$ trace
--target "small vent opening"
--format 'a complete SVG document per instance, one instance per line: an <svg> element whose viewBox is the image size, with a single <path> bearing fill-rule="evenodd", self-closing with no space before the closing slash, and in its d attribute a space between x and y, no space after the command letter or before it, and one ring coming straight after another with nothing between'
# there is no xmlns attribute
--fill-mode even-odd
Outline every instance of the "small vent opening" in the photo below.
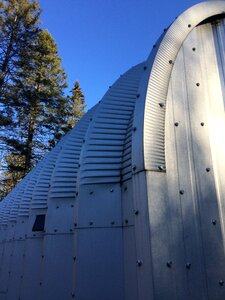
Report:
<svg viewBox="0 0 225 300"><path fill-rule="evenodd" d="M45 221L45 215L37 215L33 226L32 231L44 231Z"/></svg>

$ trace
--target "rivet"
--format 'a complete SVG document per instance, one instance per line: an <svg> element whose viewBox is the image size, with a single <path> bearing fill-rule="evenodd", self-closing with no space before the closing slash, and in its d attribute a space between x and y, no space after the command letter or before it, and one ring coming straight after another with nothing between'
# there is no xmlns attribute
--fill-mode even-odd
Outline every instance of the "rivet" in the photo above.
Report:
<svg viewBox="0 0 225 300"><path fill-rule="evenodd" d="M176 122L173 124L177 127L180 125L178 124L180 123Z"/></svg>
<svg viewBox="0 0 225 300"><path fill-rule="evenodd" d="M42 283L42 282L40 282L39 284L41 287Z"/></svg>
<svg viewBox="0 0 225 300"><path fill-rule="evenodd" d="M56 206L56 209L60 208L58 207L60 206Z"/></svg>
<svg viewBox="0 0 225 300"><path fill-rule="evenodd" d="M169 64L173 64L173 61L171 60L169 60Z"/></svg>
<svg viewBox="0 0 225 300"><path fill-rule="evenodd" d="M23 279L23 275L21 275L20 278Z"/></svg>
<svg viewBox="0 0 225 300"><path fill-rule="evenodd" d="M70 229L70 232L73 232L73 229Z"/></svg>
<svg viewBox="0 0 225 300"><path fill-rule="evenodd" d="M109 90L111 87L112 86L109 86Z"/></svg>
<svg viewBox="0 0 225 300"><path fill-rule="evenodd" d="M202 125L200 126L204 126L204 122L199 123Z"/></svg>
<svg viewBox="0 0 225 300"><path fill-rule="evenodd" d="M180 192L180 195L182 195L184 194L184 190L180 190L179 194Z"/></svg>
<svg viewBox="0 0 225 300"><path fill-rule="evenodd" d="M113 221L112 220L111 225L115 225L115 222Z"/></svg>
<svg viewBox="0 0 225 300"><path fill-rule="evenodd" d="M154 44L153 47L154 48L157 46Z"/></svg>
<svg viewBox="0 0 225 300"><path fill-rule="evenodd" d="M140 94L137 94L136 97L139 98L140 96Z"/></svg>
<svg viewBox="0 0 225 300"><path fill-rule="evenodd" d="M90 122L91 121L94 119L90 118Z"/></svg>
<svg viewBox="0 0 225 300"><path fill-rule="evenodd" d="M128 220L126 218L125 223L126 224L128 224Z"/></svg>
<svg viewBox="0 0 225 300"><path fill-rule="evenodd" d="M162 171L166 170L165 169L165 167L161 165L157 167L159 168L158 169Z"/></svg>
<svg viewBox="0 0 225 300"><path fill-rule="evenodd" d="M223 286L224 285L224 281L222 280L219 281L220 286Z"/></svg>
<svg viewBox="0 0 225 300"><path fill-rule="evenodd" d="M76 259L75 255L73 258L74 262Z"/></svg>
<svg viewBox="0 0 225 300"><path fill-rule="evenodd" d="M127 187L124 187L124 191L127 191Z"/></svg>
<svg viewBox="0 0 225 300"><path fill-rule="evenodd" d="M136 263L139 267L143 265L141 264L143 264L141 260L137 260Z"/></svg>
<svg viewBox="0 0 225 300"><path fill-rule="evenodd" d="M135 171L136 170L136 166L133 166L132 170Z"/></svg>
<svg viewBox="0 0 225 300"><path fill-rule="evenodd" d="M139 213L139 211L137 209L135 212L135 215L138 215Z"/></svg>
<svg viewBox="0 0 225 300"><path fill-rule="evenodd" d="M191 268L191 263L187 262L189 263L186 263L186 268L189 269Z"/></svg>
<svg viewBox="0 0 225 300"><path fill-rule="evenodd" d="M212 222L213 225L216 225L217 224L217 220L213 219Z"/></svg>
<svg viewBox="0 0 225 300"><path fill-rule="evenodd" d="M41 259L44 259L44 255L40 256L43 258Z"/></svg>
<svg viewBox="0 0 225 300"><path fill-rule="evenodd" d="M208 168L210 167L206 168L206 172L210 172L210 168Z"/></svg>
<svg viewBox="0 0 225 300"><path fill-rule="evenodd" d="M196 51L196 48L192 48L192 51Z"/></svg>
<svg viewBox="0 0 225 300"><path fill-rule="evenodd" d="M24 223L24 221L20 222L23 223Z"/></svg>
<svg viewBox="0 0 225 300"><path fill-rule="evenodd" d="M72 298L76 297L75 296L75 294L71 294Z"/></svg>
<svg viewBox="0 0 225 300"><path fill-rule="evenodd" d="M77 223L74 223L74 227L77 227Z"/></svg>
<svg viewBox="0 0 225 300"><path fill-rule="evenodd" d="M85 139L83 139L83 143L85 143Z"/></svg>
<svg viewBox="0 0 225 300"><path fill-rule="evenodd" d="M137 129L136 127L133 127L133 128L134 133Z"/></svg>
<svg viewBox="0 0 225 300"><path fill-rule="evenodd" d="M147 68L147 66L144 66L143 69L146 70Z"/></svg>
<svg viewBox="0 0 225 300"><path fill-rule="evenodd" d="M196 86L199 87L200 85L200 83L196 83Z"/></svg>
<svg viewBox="0 0 225 300"><path fill-rule="evenodd" d="M90 191L89 194L92 195L93 193L93 191Z"/></svg>
<svg viewBox="0 0 225 300"><path fill-rule="evenodd" d="M78 192L76 192L76 196L78 196Z"/></svg>
<svg viewBox="0 0 225 300"><path fill-rule="evenodd" d="M33 234L34 238L36 235L37 234Z"/></svg>
<svg viewBox="0 0 225 300"><path fill-rule="evenodd" d="M168 268L171 268L172 266L172 261L168 261L166 264Z"/></svg>
<svg viewBox="0 0 225 300"><path fill-rule="evenodd" d="M89 222L89 225L92 226L93 224L93 222Z"/></svg>
<svg viewBox="0 0 225 300"><path fill-rule="evenodd" d="M110 192L114 192L114 189L110 189Z"/></svg>
<svg viewBox="0 0 225 300"><path fill-rule="evenodd" d="M75 205L71 204L71 208L75 207L73 206Z"/></svg>
<svg viewBox="0 0 225 300"><path fill-rule="evenodd" d="M188 24L188 27L191 28L191 24Z"/></svg>
<svg viewBox="0 0 225 300"><path fill-rule="evenodd" d="M54 229L54 232L57 232L57 229Z"/></svg>
<svg viewBox="0 0 225 300"><path fill-rule="evenodd" d="M164 103L159 103L159 105L162 109L164 107Z"/></svg>

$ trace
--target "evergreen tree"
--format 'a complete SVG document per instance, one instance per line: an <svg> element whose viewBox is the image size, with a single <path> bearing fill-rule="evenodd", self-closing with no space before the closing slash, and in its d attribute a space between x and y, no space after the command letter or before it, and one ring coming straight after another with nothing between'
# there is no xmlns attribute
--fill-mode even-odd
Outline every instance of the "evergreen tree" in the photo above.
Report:
<svg viewBox="0 0 225 300"><path fill-rule="evenodd" d="M14 126L19 128L18 132L14 130L14 137L4 138L5 142L12 147L16 154L20 154L25 156L24 169L25 174L29 171L35 161L37 161L46 151L52 147L52 140L58 140L63 134L61 128L66 121L66 100L63 93L66 86L66 76L61 66L61 60L58 56L57 47L49 32L47 31L40 31L37 38L31 46L29 50L25 49L23 54L17 64L17 70L12 79L12 84L8 98L11 103L11 107L15 108L14 119Z"/></svg>
<svg viewBox="0 0 225 300"><path fill-rule="evenodd" d="M68 127L71 128L75 126L76 124L81 118L84 115L86 106L85 102L85 98L83 93L81 89L78 81L76 81L72 90L70 91L71 95L68 96L68 109L69 107L68 114Z"/></svg>
<svg viewBox="0 0 225 300"><path fill-rule="evenodd" d="M39 29L38 24L40 14L40 10L39 5L37 1L21 0L6 0L0 2L0 91L2 95L4 87L10 80L13 73L15 69L15 64L20 56L21 52L32 42L36 35Z"/></svg>
<svg viewBox="0 0 225 300"><path fill-rule="evenodd" d="M68 130L75 125L84 113L85 106L84 97L78 82L76 82L70 96L64 97L64 89L66 86L66 76L64 71L61 66L61 60L58 55L57 45L56 44L48 31L40 29L39 24L40 9L37 1L31 0L12 0L0 1L0 124L1 128L0 137L0 199L4 197L29 171L44 154L51 149Z"/></svg>

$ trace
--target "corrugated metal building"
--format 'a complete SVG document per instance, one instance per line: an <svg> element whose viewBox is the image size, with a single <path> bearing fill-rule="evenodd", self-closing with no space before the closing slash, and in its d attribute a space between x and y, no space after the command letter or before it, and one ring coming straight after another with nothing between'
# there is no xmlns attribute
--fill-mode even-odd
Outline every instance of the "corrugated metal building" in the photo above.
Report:
<svg viewBox="0 0 225 300"><path fill-rule="evenodd" d="M225 137L225 1L208 1L196 5L180 15L158 40L146 61L132 68L119 78L107 92L101 101L86 114L79 123L18 185L0 204L0 300L61 300L74 298L80 300L225 300Z"/></svg>

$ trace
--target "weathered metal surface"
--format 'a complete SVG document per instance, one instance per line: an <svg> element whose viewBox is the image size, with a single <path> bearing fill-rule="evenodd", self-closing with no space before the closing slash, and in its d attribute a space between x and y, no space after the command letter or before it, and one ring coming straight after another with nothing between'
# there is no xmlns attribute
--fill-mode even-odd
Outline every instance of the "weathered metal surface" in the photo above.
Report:
<svg viewBox="0 0 225 300"><path fill-rule="evenodd" d="M86 114L78 124L0 204L0 299L43 300L55 299L102 300L179 300L223 300L225 284L225 186L224 182L225 162L225 144L224 140L225 124L225 23L224 19L225 1L208 1L194 6L181 15L158 40L147 61L132 68L118 79L96 106ZM38 215L45 215L45 226L39 231L31 230Z"/></svg>

